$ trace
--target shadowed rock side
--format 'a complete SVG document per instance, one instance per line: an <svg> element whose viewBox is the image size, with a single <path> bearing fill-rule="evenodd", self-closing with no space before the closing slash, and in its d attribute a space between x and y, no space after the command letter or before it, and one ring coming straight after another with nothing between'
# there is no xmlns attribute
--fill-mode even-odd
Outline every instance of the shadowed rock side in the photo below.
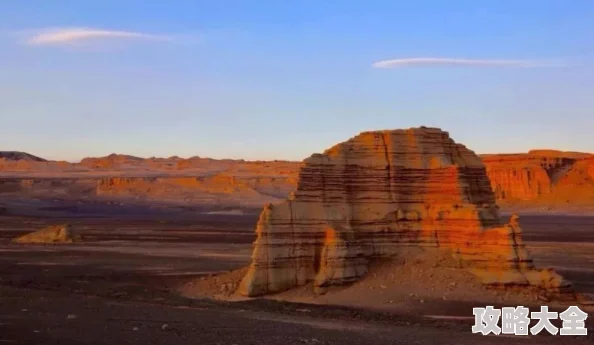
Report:
<svg viewBox="0 0 594 345"><path fill-rule="evenodd" d="M521 240L521 229L515 216L509 224L502 224L485 168L479 157L462 145L455 143L447 133L439 129L422 127L405 130L365 132L320 154L315 154L304 161L299 174L297 189L288 200L276 205L269 204L264 207L257 225L252 263L238 290L241 295L256 296L283 291L312 282L320 293L327 287L356 281L366 273L370 260L397 255L407 247L412 246L453 256L458 266L468 269L488 285L505 287L520 286L541 289L551 296L572 293L571 285L552 271L535 269Z"/></svg>
<svg viewBox="0 0 594 345"><path fill-rule="evenodd" d="M42 162L46 162L48 161L44 159L30 154L25 152L15 151L0 151L0 159L2 159L8 161L19 161Z"/></svg>
<svg viewBox="0 0 594 345"><path fill-rule="evenodd" d="M24 235L13 240L13 242L17 243L26 244L37 244L60 243L69 243L78 242L82 240L81 236L75 233L72 228L68 225L53 225L38 231Z"/></svg>

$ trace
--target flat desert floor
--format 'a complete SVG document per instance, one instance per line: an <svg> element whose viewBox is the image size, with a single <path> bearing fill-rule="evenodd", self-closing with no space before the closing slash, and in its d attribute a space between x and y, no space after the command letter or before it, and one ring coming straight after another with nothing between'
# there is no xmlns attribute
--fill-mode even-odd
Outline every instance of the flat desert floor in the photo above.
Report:
<svg viewBox="0 0 594 345"><path fill-rule="evenodd" d="M373 306L308 304L266 299L256 299L233 302L183 297L177 291L178 287L206 276L243 267L249 263L257 215L204 215L183 217L157 217L141 220L132 217L67 217L53 216L22 217L4 216L0 220L0 343L14 344L261 344L499 344L503 341L512 344L590 344L594 342L593 315L588 319L589 335L585 337L551 336L486 336L471 334L472 307L486 306L479 301L474 302L451 300L418 302L416 308L401 309L377 308ZM554 268L574 283L580 292L594 293L594 217L522 216L524 237L538 266ZM57 223L70 223L86 238L83 243L59 245L18 245L9 242L13 237ZM370 295L379 291L371 289Z"/></svg>

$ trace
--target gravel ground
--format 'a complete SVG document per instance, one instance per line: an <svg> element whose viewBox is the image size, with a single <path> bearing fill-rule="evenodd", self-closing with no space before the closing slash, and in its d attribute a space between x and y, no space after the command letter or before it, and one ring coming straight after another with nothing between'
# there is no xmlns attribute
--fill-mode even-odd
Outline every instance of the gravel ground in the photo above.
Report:
<svg viewBox="0 0 594 345"><path fill-rule="evenodd" d="M13 219L0 217L0 344L110 344L256 344L260 345L277 344L499 344L503 341L512 344L594 344L594 330L586 337L549 336L545 335L525 337L476 335L471 333L471 318L434 319L423 316L429 306L425 302L423 314L403 314L360 308L284 302L273 300L255 300L232 302L185 298L175 293L177 287L206 275L243 267L249 260L251 222L235 218L179 223L172 220L156 222L138 222L117 220L78 219L73 222L91 239L81 245L23 246L8 243L8 239L27 230L33 230L56 220L32 219ZM572 265L584 265L590 258L568 255L565 250L561 255L572 259ZM573 271L575 278L581 278L580 286L587 287L592 283L588 275ZM527 226L525 232L532 241L538 240L538 233ZM551 259L552 252L543 247L537 254L541 258ZM442 310L442 314L458 315L466 305L460 304L456 311ZM593 231L594 219L585 225L581 219L580 229ZM554 235L553 229L546 229L546 236ZM575 237L575 241L585 243L584 238ZM592 316L587 323L592 327Z"/></svg>

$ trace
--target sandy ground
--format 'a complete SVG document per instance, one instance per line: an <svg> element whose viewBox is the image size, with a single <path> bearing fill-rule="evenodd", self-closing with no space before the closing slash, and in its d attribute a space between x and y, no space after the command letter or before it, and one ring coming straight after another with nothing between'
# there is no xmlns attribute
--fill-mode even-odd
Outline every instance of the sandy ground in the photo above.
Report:
<svg viewBox="0 0 594 345"><path fill-rule="evenodd" d="M233 302L184 297L177 292L191 284L209 280L208 276L241 269L249 262L256 215L203 215L137 220L132 217L118 219L85 217L63 219L57 214L52 217L1 217L0 223L0 343L19 344L329 344L480 344L501 343L503 337L472 335L472 307L485 305L467 296L475 296L482 288L476 284L474 292L463 290L460 286L472 286L472 277L467 277L469 284L451 285L450 277L462 278L454 272L449 276L432 270L432 266L404 265L400 271L386 270L380 265L373 267L365 281L350 288L356 290L338 289L325 296L312 298L306 288L267 299L252 299ZM594 218L586 217L522 217L526 240L538 265L555 267L576 285L578 290L594 293ZM43 226L68 221L81 231L86 240L81 244L24 246L9 243L9 239ZM593 329L588 337L537 336L533 337L505 337L505 341L513 344L594 343ZM509 303L506 297L487 291L490 301L497 305ZM434 283L421 288L414 285L415 278L432 276ZM353 292L374 301L371 306L353 297ZM289 297L293 302L278 301ZM594 326L590 316L589 327Z"/></svg>

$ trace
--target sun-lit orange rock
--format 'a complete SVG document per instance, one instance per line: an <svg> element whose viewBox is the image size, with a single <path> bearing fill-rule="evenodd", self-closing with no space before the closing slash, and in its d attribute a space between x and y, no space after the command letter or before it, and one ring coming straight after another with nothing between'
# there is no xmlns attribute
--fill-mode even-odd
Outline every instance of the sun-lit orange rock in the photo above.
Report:
<svg viewBox="0 0 594 345"><path fill-rule="evenodd" d="M594 162L593 155L586 153L557 151L553 150L533 150L526 154L511 154L485 155L481 157L484 162L497 201L500 205L508 208L516 206L533 207L543 206L563 209L572 208L581 208L594 206L594 179L590 170Z"/></svg>
<svg viewBox="0 0 594 345"><path fill-rule="evenodd" d="M13 239L13 242L23 244L38 244L61 243L70 243L82 241L82 236L72 229L71 225L65 224L60 225L53 225L45 228Z"/></svg>
<svg viewBox="0 0 594 345"><path fill-rule="evenodd" d="M104 169L109 168L117 168L122 165L129 164L136 164L144 160L141 158L128 155L116 154L111 154L104 157L91 157L82 159L79 164L85 166L92 168L100 168Z"/></svg>
<svg viewBox="0 0 594 345"><path fill-rule="evenodd" d="M594 158L589 158L591 159L584 160L583 164L586 166L587 176L590 179L594 180Z"/></svg>
<svg viewBox="0 0 594 345"><path fill-rule="evenodd" d="M232 206L247 205L260 208L264 202L275 202L285 197L291 191L296 190L300 162L282 161L253 161L204 158L196 156L188 158L174 156L166 158L142 158L120 154L114 154L104 157L83 159L80 163L50 161L22 152L0 152L0 179L26 178L60 178L52 183L56 186L74 192L70 197L99 198L106 196L125 199L129 196L146 199L167 197L178 202L217 204ZM594 212L594 155L587 153L558 151L554 150L532 150L527 153L481 155L497 202L504 212L555 212L579 214ZM43 181L39 180L26 190L42 197L49 190ZM437 167L442 163L436 158L427 162L430 167ZM132 178L109 184L101 179ZM8 184L15 181L2 180Z"/></svg>
<svg viewBox="0 0 594 345"><path fill-rule="evenodd" d="M475 153L454 141L441 129L422 127L402 130L364 132L319 154L315 154L304 161L300 170L296 190L284 203L265 205L258 222L251 265L238 290L242 295L255 296L283 291L312 282L319 291L331 285L339 285L355 281L364 276L371 260L397 255L406 248L412 246L442 251L455 258L461 267L469 269L488 285L533 287L554 294L571 293L571 284L558 277L535 269L521 240L521 230L517 216L503 225L483 162Z"/></svg>

